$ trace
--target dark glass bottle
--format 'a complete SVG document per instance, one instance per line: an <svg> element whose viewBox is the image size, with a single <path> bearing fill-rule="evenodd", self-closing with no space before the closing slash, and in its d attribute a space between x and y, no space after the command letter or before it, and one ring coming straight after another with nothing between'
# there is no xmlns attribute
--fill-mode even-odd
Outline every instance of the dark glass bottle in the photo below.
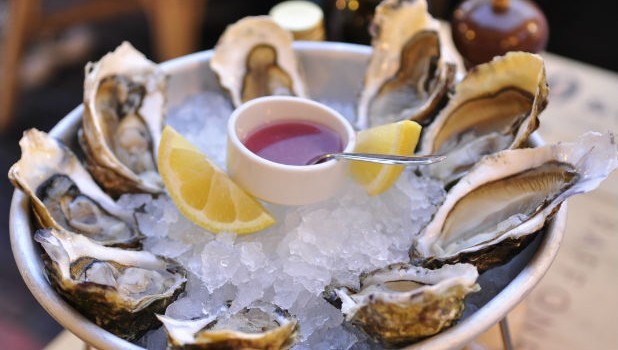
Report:
<svg viewBox="0 0 618 350"><path fill-rule="evenodd" d="M371 42L370 27L374 14L376 6L380 4L381 0L328 0L324 1L316 1L321 5L324 12L327 25L327 39L331 41L338 41L365 44L369 45ZM457 0L428 0L428 10L434 16L444 19L448 19L455 5Z"/></svg>
<svg viewBox="0 0 618 350"><path fill-rule="evenodd" d="M337 41L364 44L371 44L371 36L369 32L369 27L372 21L375 9L380 2L379 0L329 0L324 3L324 9L327 22L327 39L331 41Z"/></svg>

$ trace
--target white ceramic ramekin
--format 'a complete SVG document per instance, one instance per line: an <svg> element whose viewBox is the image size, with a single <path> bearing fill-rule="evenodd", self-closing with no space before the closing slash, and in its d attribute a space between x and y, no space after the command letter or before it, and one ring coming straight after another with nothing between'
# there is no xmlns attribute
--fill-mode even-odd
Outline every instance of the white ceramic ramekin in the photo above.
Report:
<svg viewBox="0 0 618 350"><path fill-rule="evenodd" d="M327 199L336 194L347 176L346 162L331 160L319 164L298 166L281 164L263 158L250 151L243 143L251 132L262 126L275 122L294 120L320 123L336 131L341 138L344 152L352 152L355 142L355 133L349 122L335 110L316 102L303 98L284 96L269 96L252 100L243 104L233 112L228 122L227 163L227 172L233 180L249 193L258 198L268 202L285 205L303 205L317 202Z"/></svg>

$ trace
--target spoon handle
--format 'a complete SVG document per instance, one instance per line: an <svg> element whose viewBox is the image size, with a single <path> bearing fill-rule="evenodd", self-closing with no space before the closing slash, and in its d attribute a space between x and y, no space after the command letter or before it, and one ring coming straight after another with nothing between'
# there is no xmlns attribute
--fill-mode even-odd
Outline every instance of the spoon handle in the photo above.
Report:
<svg viewBox="0 0 618 350"><path fill-rule="evenodd" d="M313 164L333 158L338 159L346 159L371 162L396 165L425 165L430 164L444 160L447 156L439 155L415 156L403 156L379 154L363 153L333 153L324 155L309 164Z"/></svg>

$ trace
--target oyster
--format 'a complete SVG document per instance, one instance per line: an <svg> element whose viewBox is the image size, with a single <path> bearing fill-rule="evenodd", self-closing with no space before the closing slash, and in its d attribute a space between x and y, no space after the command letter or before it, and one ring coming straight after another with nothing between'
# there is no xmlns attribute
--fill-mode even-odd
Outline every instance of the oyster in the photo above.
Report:
<svg viewBox="0 0 618 350"><path fill-rule="evenodd" d="M448 156L446 160L427 167L431 175L449 183L459 178L483 156L503 150L521 147L527 142L528 137L539 125L538 116L547 104L548 89L543 59L538 55L521 52L511 52L503 56L494 58L491 62L478 66L471 70L457 86L454 94L446 106L439 114L431 125L425 129L420 147L419 154L442 154Z"/></svg>
<svg viewBox="0 0 618 350"><path fill-rule="evenodd" d="M454 63L446 62L439 34L440 23L427 12L427 4L425 0L385 0L377 7L371 27L373 52L365 76L364 87L359 98L357 128L364 128L407 119L413 120L424 126L430 123L436 113L438 107L445 99L455 77L456 67Z"/></svg>
<svg viewBox="0 0 618 350"><path fill-rule="evenodd" d="M86 64L86 76L84 86L84 107L83 126L79 133L79 139L91 172L96 179L113 197L128 192L139 192L158 193L163 191L163 185L156 167L156 156L164 121L164 112L166 96L166 77L158 67L133 48L129 43L125 42L113 52L106 55L98 62Z"/></svg>
<svg viewBox="0 0 618 350"><path fill-rule="evenodd" d="M129 247L137 247L142 236L137 229L133 216L115 203L95 182L70 149L60 142L41 131L32 129L25 132L20 142L22 153L21 159L9 169L9 177L13 184L24 192L30 197L34 213L40 227L62 229L85 235L103 245Z"/></svg>
<svg viewBox="0 0 618 350"><path fill-rule="evenodd" d="M291 348L298 339L298 328L297 321L291 317L288 313L273 305L265 304L246 308L226 319L219 319L214 315L196 320L177 320L166 316L156 315L163 324L168 336L168 344L170 349L256 349L283 350Z"/></svg>
<svg viewBox="0 0 618 350"><path fill-rule="evenodd" d="M233 105L237 107L247 101L257 97L272 95L289 95L301 97L306 97L305 86L299 70L299 64L292 48L292 34L277 25L269 16L246 17L227 27L214 49L214 53L210 61L210 66L217 75L221 86L227 90L231 97Z"/></svg>
<svg viewBox="0 0 618 350"><path fill-rule="evenodd" d="M411 258L422 260L424 266L437 266L443 263L468 262L476 265L479 270L484 270L507 261L518 252L559 208L561 203L572 195L591 191L616 168L618 161L617 149L612 134L585 133L576 143L562 143L535 148L507 150L485 157L448 192L444 202L438 209L431 221L419 235L411 252Z"/></svg>
<svg viewBox="0 0 618 350"><path fill-rule="evenodd" d="M81 313L101 327L116 335L128 340L136 340L149 330L160 325L154 313L162 313L169 304L173 302L184 289L186 271L175 262L158 257L146 251L134 251L102 246L85 237L62 230L50 229L42 229L35 232L35 240L41 244L45 251L44 260L46 272L53 287L73 306Z"/></svg>
<svg viewBox="0 0 618 350"><path fill-rule="evenodd" d="M341 310L347 321L363 329L366 333L386 346L402 346L435 334L452 325L462 314L464 307L463 300L468 293L477 291L481 288L476 283L478 273L475 267L469 264L445 265L438 269L432 270L407 264L397 263L372 272L361 277L361 289L357 293L344 287L332 290L334 294L326 297L341 300Z"/></svg>

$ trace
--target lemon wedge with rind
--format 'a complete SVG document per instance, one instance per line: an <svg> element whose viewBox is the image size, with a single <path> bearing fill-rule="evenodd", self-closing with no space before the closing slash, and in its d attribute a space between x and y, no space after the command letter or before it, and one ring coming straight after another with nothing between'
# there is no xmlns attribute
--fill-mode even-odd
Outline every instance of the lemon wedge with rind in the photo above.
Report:
<svg viewBox="0 0 618 350"><path fill-rule="evenodd" d="M232 232L240 234L252 233L266 228L274 224L275 220L265 208L254 198L245 192L193 145L170 126L166 126L163 132L158 153L158 168L164 183L170 196L182 214L196 224L212 232Z"/></svg>
<svg viewBox="0 0 618 350"><path fill-rule="evenodd" d="M412 156L419 140L421 127L417 122L407 120L398 122L386 124L378 126L358 132L354 152L398 155L405 156ZM369 195L377 195L383 193L395 183L405 168L403 165L388 165L371 163L367 162L356 161L350 163L350 171L353 178L366 190Z"/></svg>

